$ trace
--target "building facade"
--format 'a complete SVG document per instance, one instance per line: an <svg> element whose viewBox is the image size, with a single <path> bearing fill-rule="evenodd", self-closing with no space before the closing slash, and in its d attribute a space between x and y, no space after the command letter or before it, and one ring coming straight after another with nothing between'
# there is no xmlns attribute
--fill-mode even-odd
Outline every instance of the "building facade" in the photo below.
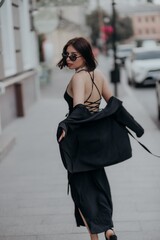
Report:
<svg viewBox="0 0 160 240"><path fill-rule="evenodd" d="M28 0L23 1L19 0L5 0L0 9L0 141L4 147L3 137L5 128L18 117L25 116L29 108L36 100L38 96L38 86L37 67L38 63L37 58L38 51L37 50L37 40L35 32L33 28L31 11L32 9L32 1ZM2 149L0 149L0 154L2 153Z"/></svg>
<svg viewBox="0 0 160 240"><path fill-rule="evenodd" d="M123 16L129 16L132 20L134 34L133 39L136 40L143 40L150 39L155 40L159 42L160 40L160 7L159 5L149 4L140 4L142 5L133 6L133 7L126 10L121 9L120 13L122 17Z"/></svg>
<svg viewBox="0 0 160 240"><path fill-rule="evenodd" d="M123 9L127 8L127 9L133 6L144 4L150 3L155 4L160 4L160 0L114 0L115 4L116 2L116 7L119 11L119 9ZM99 7L100 7L108 13L110 14L112 11L112 1L110 0L111 1L103 0L89 0L88 6L87 7L88 13L92 12L94 10Z"/></svg>
<svg viewBox="0 0 160 240"><path fill-rule="evenodd" d="M142 14L134 13L132 16L132 20L134 32L134 38L137 39L141 40L146 39L152 39L158 41L160 41L160 11L147 11L149 12L141 13Z"/></svg>

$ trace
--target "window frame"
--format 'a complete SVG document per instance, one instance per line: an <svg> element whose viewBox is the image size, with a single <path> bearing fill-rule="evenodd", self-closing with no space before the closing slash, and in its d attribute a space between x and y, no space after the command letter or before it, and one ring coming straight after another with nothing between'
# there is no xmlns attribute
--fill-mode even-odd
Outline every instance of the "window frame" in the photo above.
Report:
<svg viewBox="0 0 160 240"><path fill-rule="evenodd" d="M3 5L0 9L1 26L2 40L2 50L4 69L4 76L7 77L8 77L15 74L17 70L16 65L15 46L14 31L12 11L12 2L10 1L5 1Z"/></svg>
<svg viewBox="0 0 160 240"><path fill-rule="evenodd" d="M23 66L23 70L28 70L32 68L32 61L31 52L32 44L31 37L30 22L29 5L29 4L28 0L24 0L26 1L20 1L19 5L20 11L20 31L22 43L22 52Z"/></svg>

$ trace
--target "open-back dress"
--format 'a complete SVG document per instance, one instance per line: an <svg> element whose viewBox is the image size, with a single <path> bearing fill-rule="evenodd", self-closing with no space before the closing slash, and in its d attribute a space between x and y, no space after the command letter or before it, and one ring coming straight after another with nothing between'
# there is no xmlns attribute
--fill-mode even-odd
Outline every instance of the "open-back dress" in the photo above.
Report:
<svg viewBox="0 0 160 240"><path fill-rule="evenodd" d="M68 181L70 186L71 194L73 200L75 205L75 217L77 226L84 226L84 222L80 214L80 211L85 219L91 233L94 234L104 232L113 227L112 216L112 210L113 212L111 193L109 184L104 168L99 169L85 172L72 173L68 172ZM99 110L99 106L101 101L101 95L97 86L94 81L94 72L92 76L90 72L89 72L92 83L92 87L90 95L84 103L91 113L95 114L94 113ZM68 93L66 89L64 97L68 104L69 108L69 114L73 111L73 99ZM98 100L94 102L89 101L93 91L94 86L96 88L100 96Z"/></svg>

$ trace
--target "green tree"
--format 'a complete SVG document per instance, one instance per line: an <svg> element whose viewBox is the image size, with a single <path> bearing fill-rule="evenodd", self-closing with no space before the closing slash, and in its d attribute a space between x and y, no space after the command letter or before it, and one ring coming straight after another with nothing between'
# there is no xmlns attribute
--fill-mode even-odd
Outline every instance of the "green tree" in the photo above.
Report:
<svg viewBox="0 0 160 240"><path fill-rule="evenodd" d="M97 40L100 36L100 20L104 25L104 19L106 18L110 19L110 23L107 24L112 25L113 20L111 15L110 17L103 9L98 10L96 9L90 14L86 16L86 21L87 25L91 28L91 37L93 44L95 44L96 46ZM122 41L131 37L132 35L133 37L133 30L132 21L130 17L120 17L117 12L116 15L116 23L117 41ZM107 43L110 43L112 41L112 37L109 37L107 41Z"/></svg>
<svg viewBox="0 0 160 240"><path fill-rule="evenodd" d="M118 20L116 24L117 36L117 41L122 41L131 37L132 35L133 37L133 30L132 21L130 17L124 17L122 18L118 18Z"/></svg>
<svg viewBox="0 0 160 240"><path fill-rule="evenodd" d="M133 30L132 19L129 17L128 16L124 17L119 16L119 15L116 11L116 17L115 15L116 21L115 20L116 24L116 41L122 41L127 39L131 37L132 35L133 37ZM112 15L111 18L111 25L113 21Z"/></svg>
<svg viewBox="0 0 160 240"><path fill-rule="evenodd" d="M103 25L104 18L109 17L109 16L105 11L101 9L99 10L95 9L97 10L95 10L90 14L86 16L86 24L90 27L91 31L91 36L90 36L94 45L96 45L98 38L99 40L100 34L100 23L101 21Z"/></svg>

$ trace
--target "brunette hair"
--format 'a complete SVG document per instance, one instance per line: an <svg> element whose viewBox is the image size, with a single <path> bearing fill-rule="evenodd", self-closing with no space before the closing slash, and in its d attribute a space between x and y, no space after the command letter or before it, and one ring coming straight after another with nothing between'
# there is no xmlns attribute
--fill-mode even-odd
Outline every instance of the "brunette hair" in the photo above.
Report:
<svg viewBox="0 0 160 240"><path fill-rule="evenodd" d="M93 71L96 67L97 63L92 51L92 48L89 42L84 38L80 37L77 37L70 40L69 40L63 48L63 53L66 53L68 46L72 45L82 56L85 60L87 69L89 71ZM67 66L66 58L63 57L58 63L57 66L61 69L66 66Z"/></svg>

